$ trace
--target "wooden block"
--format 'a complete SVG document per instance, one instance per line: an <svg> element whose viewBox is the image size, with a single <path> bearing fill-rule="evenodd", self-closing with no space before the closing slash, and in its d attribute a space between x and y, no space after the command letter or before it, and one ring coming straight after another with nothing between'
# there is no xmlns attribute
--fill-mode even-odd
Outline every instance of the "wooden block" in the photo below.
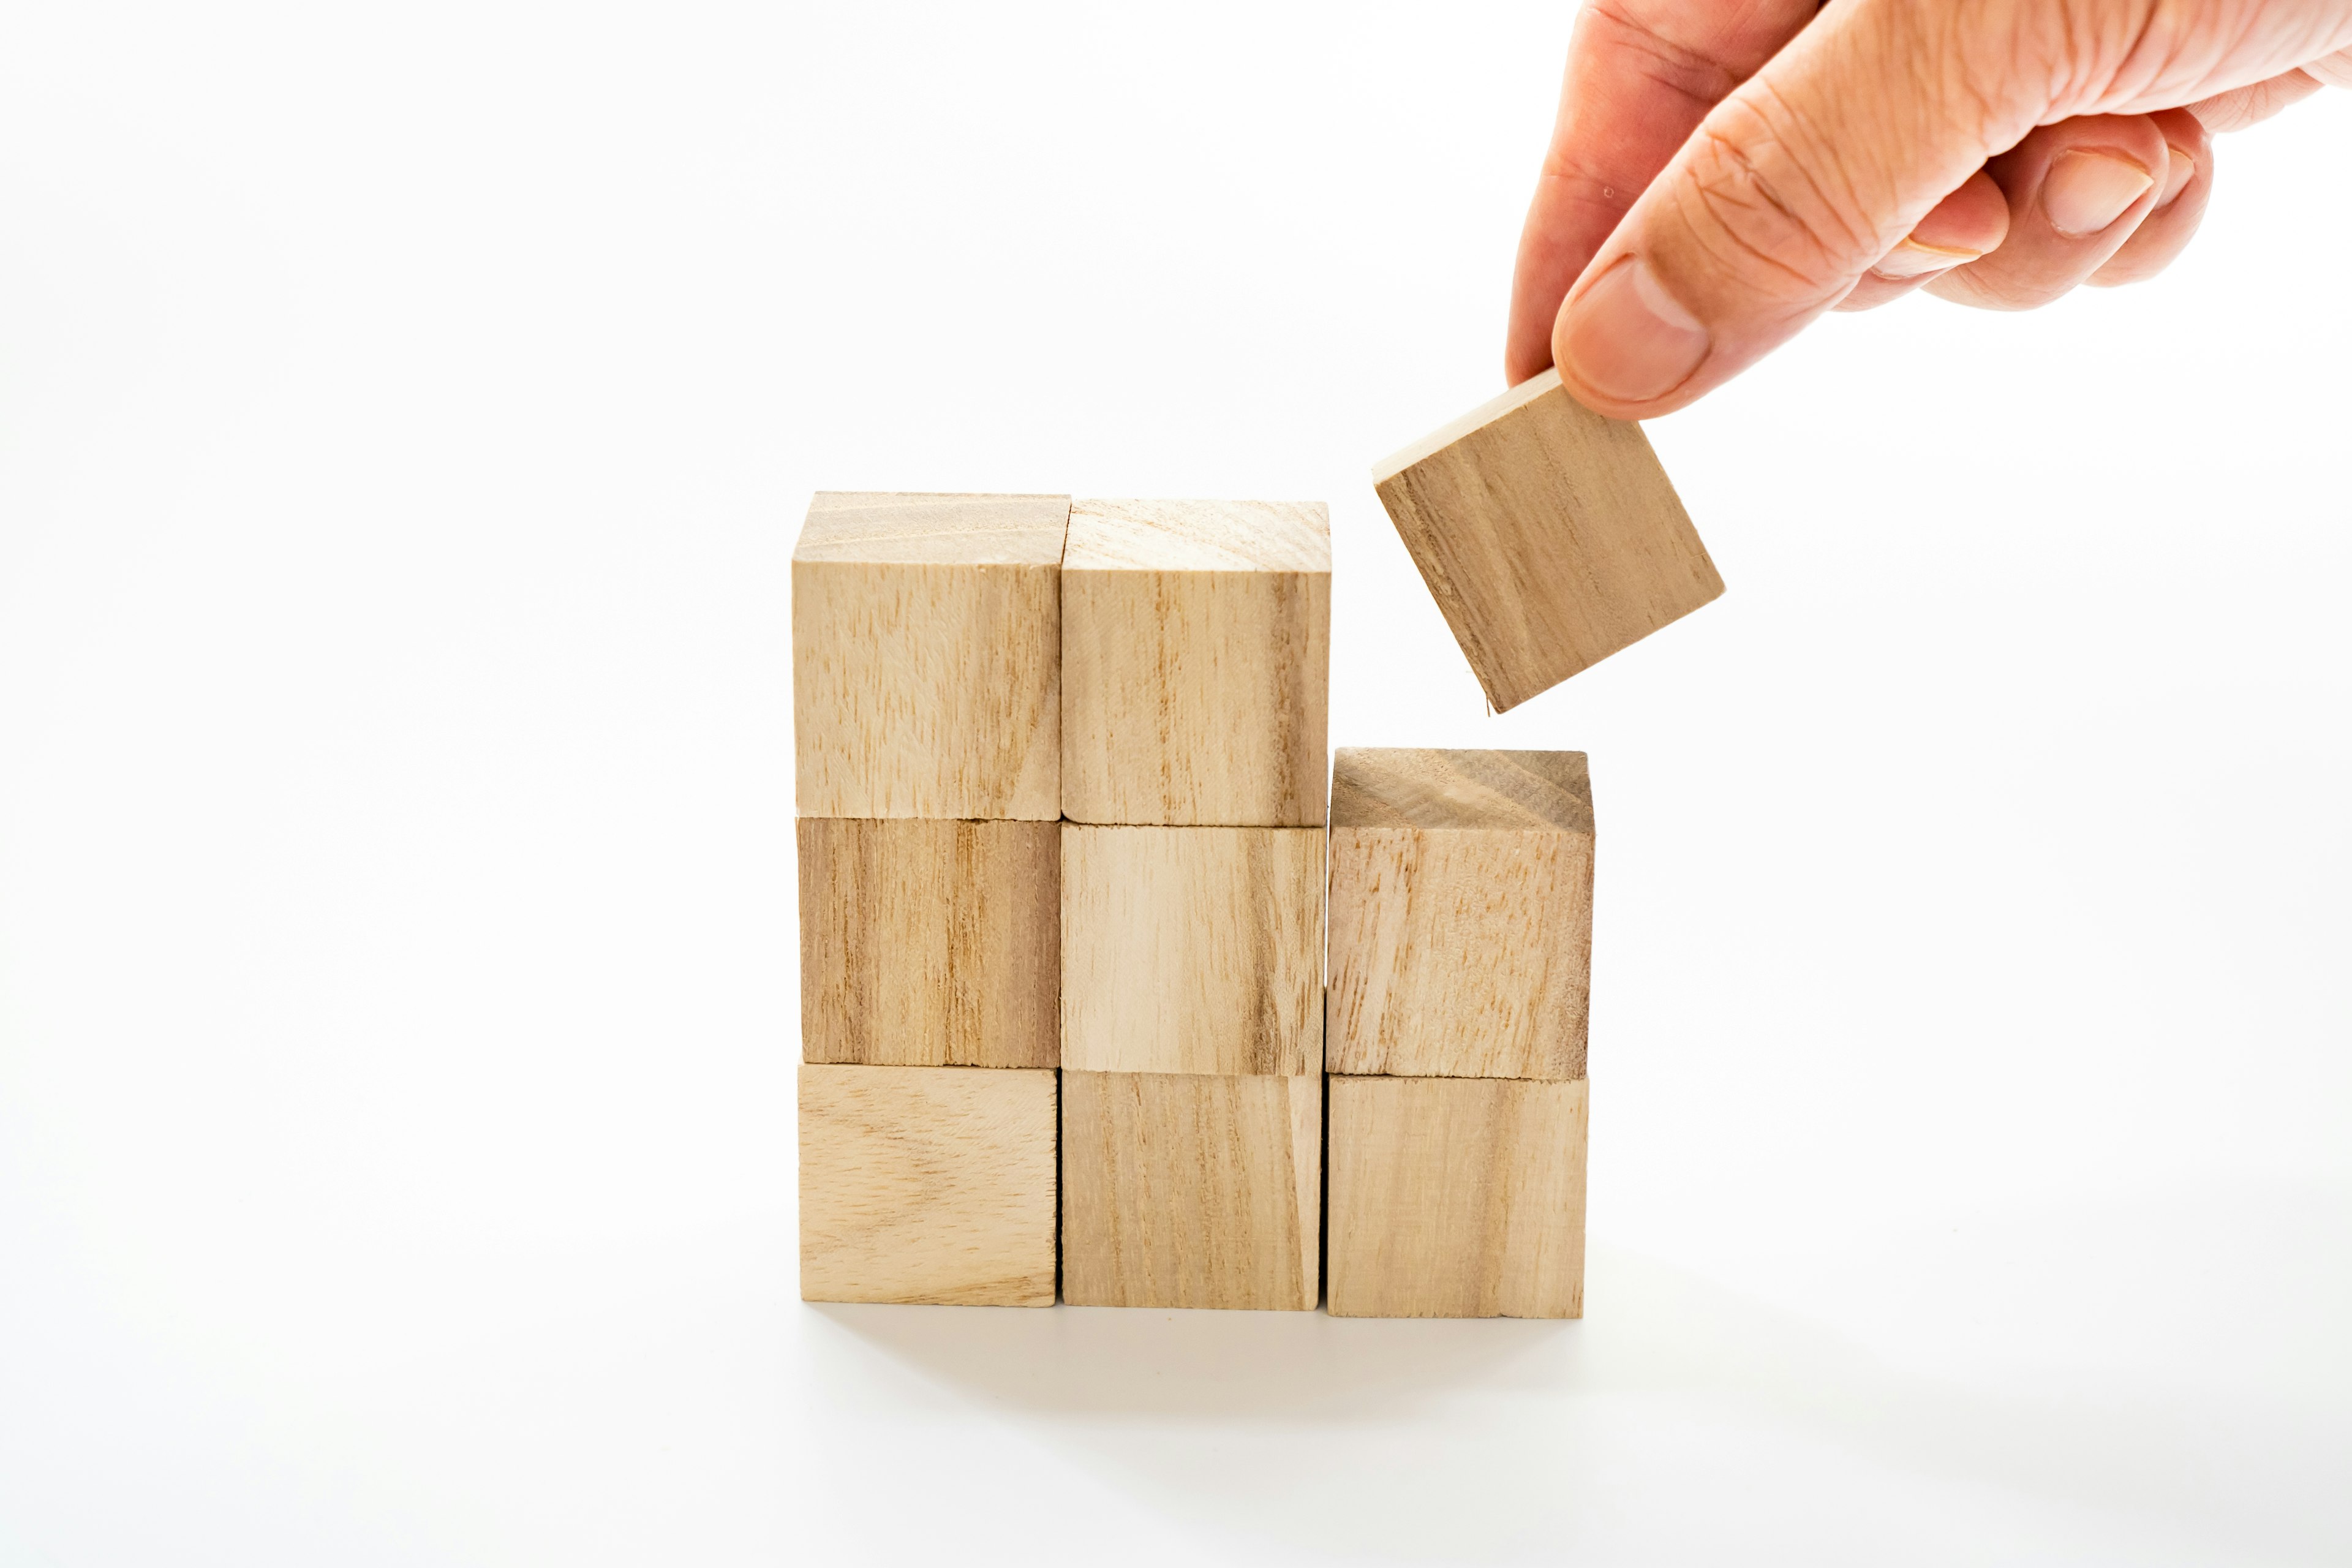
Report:
<svg viewBox="0 0 2352 1568"><path fill-rule="evenodd" d="M1595 825L1584 754L1576 752L1341 749L1334 764L1327 1063L1331 1072L1565 1079L1585 1076Z"/></svg>
<svg viewBox="0 0 2352 1568"><path fill-rule="evenodd" d="M1334 1077L1329 1079L1328 1310L1332 1316L1574 1318L1582 1315L1587 1109L1587 1083L1459 1079Z"/></svg>
<svg viewBox="0 0 2352 1568"><path fill-rule="evenodd" d="M798 812L811 816L1057 819L1060 814L1060 668L1059 566L1068 510L1066 497L818 493L812 503L793 562L793 673Z"/></svg>
<svg viewBox="0 0 2352 1568"><path fill-rule="evenodd" d="M1074 503L1063 570L1063 813L1076 822L1140 825L1319 826L1324 821L1330 574L1328 510L1319 502L1080 500Z"/></svg>
<svg viewBox="0 0 2352 1568"><path fill-rule="evenodd" d="M1496 710L1508 710L1718 596L1724 585L1638 424L1608 419L1583 407L1560 388L1557 371L1548 371L1388 459L1373 470L1378 492Z"/></svg>
<svg viewBox="0 0 2352 1568"><path fill-rule="evenodd" d="M800 817L797 822L803 1057L810 1062L1051 1068L1059 1062L1060 823Z"/></svg>
<svg viewBox="0 0 2352 1568"><path fill-rule="evenodd" d="M1322 918L1325 834L1319 829L1206 827L1101 827L1070 824L1062 837L1062 1062L1065 1068L1098 1071L1297 1076L1319 1072L1322 1065Z"/></svg>
<svg viewBox="0 0 2352 1568"><path fill-rule="evenodd" d="M1064 1299L1073 1305L1312 1310L1318 1298L1320 1079L1317 1078L1064 1072Z"/></svg>
<svg viewBox="0 0 2352 1568"><path fill-rule="evenodd" d="M1052 1070L803 1065L799 1069L800 1192L803 1299L810 1300L1049 1307L1055 1297L1056 1076Z"/></svg>

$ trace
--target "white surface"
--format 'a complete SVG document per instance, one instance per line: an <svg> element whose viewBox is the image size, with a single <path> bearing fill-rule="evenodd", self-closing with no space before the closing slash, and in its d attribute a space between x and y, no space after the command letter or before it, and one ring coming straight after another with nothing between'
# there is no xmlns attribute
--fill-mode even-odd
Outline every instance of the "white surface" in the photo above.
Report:
<svg viewBox="0 0 2352 1568"><path fill-rule="evenodd" d="M2224 144L2209 232L2170 279L2014 319L1917 302L1828 326L1654 436L1731 586L1717 606L1494 721L1370 490L1370 463L1496 391L1509 254L1552 98L1568 6L1259 8L79 4L0 10L0 1563L69 1565L1430 1560L1663 1563L2323 1563L2352 1558L2352 939L2346 451L2352 94ZM1333 742L1587 747L1601 820L1590 1319L1580 1325L802 1307L794 1295L787 552L814 488L959 488L1328 499L1339 556Z"/></svg>

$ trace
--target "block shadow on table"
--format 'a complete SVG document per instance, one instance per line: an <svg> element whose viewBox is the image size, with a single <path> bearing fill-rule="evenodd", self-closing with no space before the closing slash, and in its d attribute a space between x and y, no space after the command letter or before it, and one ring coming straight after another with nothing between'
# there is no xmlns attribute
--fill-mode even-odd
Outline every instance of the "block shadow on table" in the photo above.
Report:
<svg viewBox="0 0 2352 1568"><path fill-rule="evenodd" d="M1047 1433L1059 1427L1087 1466L1187 1517L1300 1544L1466 1561L1513 1559L1535 1542L1580 1538L1634 1489L1697 1464L1674 1489L1697 1484L1709 1467L1767 1464L1791 1491L1776 1507L1827 1506L1851 1480L1850 1466L1887 1467L1931 1489L1912 1501L2000 1496L2045 1522L2095 1509L2165 1539L2285 1554L2352 1551L2352 1517L2314 1507L2325 1474L2352 1457L2352 1428L2338 1412L2264 1388L2150 1383L2046 1347L2065 1372L1939 1374L1901 1366L1832 1328L1643 1256L1596 1245L1589 1318L1582 1321L1333 1320L1320 1314L830 1307L810 1310L917 1374ZM1438 1527L1418 1501L1453 1487L1489 1500L1474 1540ZM1412 1454L1413 1489L1366 1489L1349 1455ZM2178 1239L2179 1209L2157 1215L2053 1216L2083 1235L2121 1226ZM1275 1453L1295 1456L1279 1489L1260 1480ZM2187 1343L2200 1340L2201 1310L2181 1313ZM2317 1227L2340 1242L2348 1215L2332 1213ZM1319 1537L1299 1523L1320 1502Z"/></svg>

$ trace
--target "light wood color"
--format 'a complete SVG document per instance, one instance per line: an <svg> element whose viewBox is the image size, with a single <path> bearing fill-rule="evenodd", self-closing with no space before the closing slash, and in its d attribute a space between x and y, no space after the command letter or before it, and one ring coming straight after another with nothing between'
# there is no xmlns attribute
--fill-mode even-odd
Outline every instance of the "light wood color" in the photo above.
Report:
<svg viewBox="0 0 2352 1568"><path fill-rule="evenodd" d="M1060 815L1060 566L1068 504L1066 497L819 493L813 501L793 561L793 682L798 812L810 816L1057 819Z"/></svg>
<svg viewBox="0 0 2352 1568"><path fill-rule="evenodd" d="M797 822L803 1058L812 1062L1050 1068L1059 1063L1060 823L803 818Z"/></svg>
<svg viewBox="0 0 2352 1568"><path fill-rule="evenodd" d="M1063 813L1076 822L1141 825L1318 826L1324 821L1330 599L1328 512L1319 502L1079 500L1073 504L1063 581Z"/></svg>
<svg viewBox="0 0 2352 1568"><path fill-rule="evenodd" d="M1585 1082L1332 1076L1329 1090L1328 1310L1333 1316L1571 1318L1582 1316L1588 1087Z"/></svg>
<svg viewBox="0 0 2352 1568"><path fill-rule="evenodd" d="M1321 1079L1317 1078L1064 1072L1063 1299L1075 1305L1309 1310L1317 1304L1318 1286Z"/></svg>
<svg viewBox="0 0 2352 1568"><path fill-rule="evenodd" d="M1092 1071L1301 1075L1322 1070L1322 922L1325 834L1319 829L1210 827L1103 827L1069 824L1062 835L1062 1065Z"/></svg>
<svg viewBox="0 0 2352 1568"><path fill-rule="evenodd" d="M1510 709L1718 596L1724 584L1638 424L1604 418L1573 401L1549 370L1375 468L1374 486L1496 710Z"/></svg>
<svg viewBox="0 0 2352 1568"><path fill-rule="evenodd" d="M1595 830L1585 755L1577 752L1341 749L1334 763L1327 1065L1335 1073L1570 1079L1585 1076Z"/></svg>
<svg viewBox="0 0 2352 1568"><path fill-rule="evenodd" d="M1050 1070L804 1064L799 1069L801 1273L803 1300L1050 1307L1055 1288L1057 1074Z"/></svg>

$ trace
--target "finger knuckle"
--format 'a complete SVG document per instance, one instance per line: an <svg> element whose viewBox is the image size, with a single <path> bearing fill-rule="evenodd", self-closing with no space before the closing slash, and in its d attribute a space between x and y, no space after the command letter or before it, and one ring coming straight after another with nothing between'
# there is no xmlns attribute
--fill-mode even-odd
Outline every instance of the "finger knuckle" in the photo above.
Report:
<svg viewBox="0 0 2352 1568"><path fill-rule="evenodd" d="M1898 235L1882 239L1863 216L1868 209L1834 146L1769 91L1729 102L1700 130L1687 169L1685 221L1694 239L1715 266L1747 275L1751 283L1798 303L1815 303L1872 263Z"/></svg>

